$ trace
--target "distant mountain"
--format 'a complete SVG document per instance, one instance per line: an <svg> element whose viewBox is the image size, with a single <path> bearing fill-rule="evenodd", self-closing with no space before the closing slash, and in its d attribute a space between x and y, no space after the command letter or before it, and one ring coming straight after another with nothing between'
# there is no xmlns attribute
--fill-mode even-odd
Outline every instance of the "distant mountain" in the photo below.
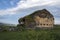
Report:
<svg viewBox="0 0 60 40"><path fill-rule="evenodd" d="M4 23L0 23L0 26L17 26L14 24L10 24Z"/></svg>
<svg viewBox="0 0 60 40"><path fill-rule="evenodd" d="M0 23L0 25L4 25L4 23Z"/></svg>

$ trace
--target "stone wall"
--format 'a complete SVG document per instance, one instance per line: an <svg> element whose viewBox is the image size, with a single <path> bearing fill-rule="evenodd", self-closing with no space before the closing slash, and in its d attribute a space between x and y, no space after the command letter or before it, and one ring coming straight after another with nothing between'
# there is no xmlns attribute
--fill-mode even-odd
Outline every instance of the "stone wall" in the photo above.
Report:
<svg viewBox="0 0 60 40"><path fill-rule="evenodd" d="M53 27L54 23L54 19L52 18L42 18L38 16L35 16L36 26L37 27Z"/></svg>

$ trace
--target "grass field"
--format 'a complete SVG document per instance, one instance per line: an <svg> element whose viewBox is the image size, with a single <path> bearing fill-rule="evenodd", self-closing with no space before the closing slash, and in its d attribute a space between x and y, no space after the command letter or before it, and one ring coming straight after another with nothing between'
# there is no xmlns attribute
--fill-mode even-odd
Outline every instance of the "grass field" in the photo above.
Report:
<svg viewBox="0 0 60 40"><path fill-rule="evenodd" d="M0 32L0 40L60 40L60 26L56 26L51 30L27 30L19 32Z"/></svg>

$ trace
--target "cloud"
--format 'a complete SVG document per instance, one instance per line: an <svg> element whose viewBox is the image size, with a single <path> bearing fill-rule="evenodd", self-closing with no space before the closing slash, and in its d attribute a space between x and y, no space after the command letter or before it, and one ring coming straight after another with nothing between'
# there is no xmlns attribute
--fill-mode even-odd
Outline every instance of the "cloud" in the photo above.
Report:
<svg viewBox="0 0 60 40"><path fill-rule="evenodd" d="M53 3L55 1L49 1L48 3L48 0L40 0L42 1L38 0L27 0L25 1L23 0L18 3L16 4L18 4L18 8L27 8L31 7L40 6L47 5Z"/></svg>
<svg viewBox="0 0 60 40"><path fill-rule="evenodd" d="M57 1L51 0L21 0L17 3L16 7L10 8L4 10L0 10L0 15L12 14L16 14L18 11L19 10L29 8L37 6L41 6L48 5L55 3ZM12 5L14 4L12 3L11 3Z"/></svg>
<svg viewBox="0 0 60 40"><path fill-rule="evenodd" d="M12 14L15 14L17 12L14 10L0 10L0 15Z"/></svg>
<svg viewBox="0 0 60 40"><path fill-rule="evenodd" d="M60 8L53 6L47 6L49 7L45 7L56 17L56 16L60 16L60 10L59 12Z"/></svg>

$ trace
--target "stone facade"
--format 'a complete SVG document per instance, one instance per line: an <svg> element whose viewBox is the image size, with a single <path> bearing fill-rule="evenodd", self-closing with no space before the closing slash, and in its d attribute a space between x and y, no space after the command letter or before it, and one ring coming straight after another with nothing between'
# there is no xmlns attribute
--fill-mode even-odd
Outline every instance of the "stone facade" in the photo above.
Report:
<svg viewBox="0 0 60 40"><path fill-rule="evenodd" d="M41 28L46 27L44 28L49 27L53 27L54 23L54 17L50 12L45 9L41 10L36 11L29 15L19 19L19 21L18 19L20 26L22 24L26 26L28 28L33 28L37 27Z"/></svg>
<svg viewBox="0 0 60 40"><path fill-rule="evenodd" d="M35 19L36 23L36 27L53 27L54 23L54 22L53 18L47 19L49 18L41 18L38 16L37 15Z"/></svg>

